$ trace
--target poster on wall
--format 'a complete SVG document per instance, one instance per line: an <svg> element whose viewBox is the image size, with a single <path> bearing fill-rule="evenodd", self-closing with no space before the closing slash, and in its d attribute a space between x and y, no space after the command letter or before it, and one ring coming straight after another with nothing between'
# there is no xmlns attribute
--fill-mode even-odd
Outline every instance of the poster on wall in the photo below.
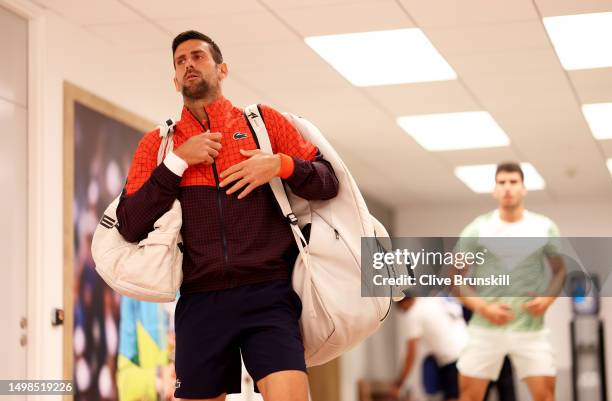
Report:
<svg viewBox="0 0 612 401"><path fill-rule="evenodd" d="M65 211L64 232L64 302L65 306L64 355L64 378L74 380L75 393L72 397L76 401L115 400L123 401L171 399L175 383L172 361L173 349L172 304L157 304L138 301L121 296L108 287L96 272L91 253L91 240L99 220L108 204L121 193L132 156L143 133L155 125L67 82L64 86L65 111L64 176L65 183L64 206Z"/></svg>

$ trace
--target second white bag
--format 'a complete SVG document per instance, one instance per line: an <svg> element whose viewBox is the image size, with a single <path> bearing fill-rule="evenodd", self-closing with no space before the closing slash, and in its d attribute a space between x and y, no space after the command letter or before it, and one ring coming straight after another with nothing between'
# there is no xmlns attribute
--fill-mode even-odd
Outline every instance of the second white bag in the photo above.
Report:
<svg viewBox="0 0 612 401"><path fill-rule="evenodd" d="M323 364L335 358L354 347L376 331L388 313L391 301L391 297L361 297L361 237L388 237L387 231L370 214L363 198L353 178L338 154L315 126L303 118L290 114L283 114L305 139L317 147L325 158L332 166L339 182L339 192L334 199L323 201L308 201L297 196L277 178L272 180L270 184L283 213L289 220L300 254L295 263L292 280L294 289L301 298L303 309L300 323L304 343L306 364L312 366ZM246 107L245 114L255 133L262 151L273 153L266 128L257 105ZM307 245L300 229L307 224L311 224L309 241Z"/></svg>

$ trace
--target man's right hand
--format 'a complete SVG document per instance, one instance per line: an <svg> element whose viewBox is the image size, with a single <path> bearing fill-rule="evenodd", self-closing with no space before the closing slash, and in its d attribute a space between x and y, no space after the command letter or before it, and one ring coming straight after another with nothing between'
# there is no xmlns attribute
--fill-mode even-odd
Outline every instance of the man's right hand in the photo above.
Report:
<svg viewBox="0 0 612 401"><path fill-rule="evenodd" d="M514 314L511 306L507 304L502 304L494 303L485 305L476 313L480 314L492 323L496 325L503 325L514 319Z"/></svg>
<svg viewBox="0 0 612 401"><path fill-rule="evenodd" d="M222 134L217 132L210 132L208 131L191 137L180 146L174 150L174 154L184 160L189 166L202 163L208 164L212 164L218 155L221 148L221 140Z"/></svg>

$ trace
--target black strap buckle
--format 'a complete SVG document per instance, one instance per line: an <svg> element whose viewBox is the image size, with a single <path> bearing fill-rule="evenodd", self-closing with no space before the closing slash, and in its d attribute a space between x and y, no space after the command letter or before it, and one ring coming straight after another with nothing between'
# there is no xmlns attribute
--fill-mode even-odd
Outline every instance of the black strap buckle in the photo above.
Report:
<svg viewBox="0 0 612 401"><path fill-rule="evenodd" d="M295 225L297 225L298 221L298 220L294 213L291 213L286 216L290 223L290 224Z"/></svg>

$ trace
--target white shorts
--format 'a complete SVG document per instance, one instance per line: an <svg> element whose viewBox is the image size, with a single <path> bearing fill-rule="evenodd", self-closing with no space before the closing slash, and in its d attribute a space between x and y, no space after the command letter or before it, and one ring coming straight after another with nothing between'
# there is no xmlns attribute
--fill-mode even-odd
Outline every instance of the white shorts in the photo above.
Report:
<svg viewBox="0 0 612 401"><path fill-rule="evenodd" d="M555 357L549 337L549 330L545 329L537 331L509 331L476 327L468 327L470 336L467 345L461 353L457 365L459 372L465 376L493 380L497 380L503 364L504 357L508 355L518 376L521 380L527 377L538 376L556 376Z"/></svg>

